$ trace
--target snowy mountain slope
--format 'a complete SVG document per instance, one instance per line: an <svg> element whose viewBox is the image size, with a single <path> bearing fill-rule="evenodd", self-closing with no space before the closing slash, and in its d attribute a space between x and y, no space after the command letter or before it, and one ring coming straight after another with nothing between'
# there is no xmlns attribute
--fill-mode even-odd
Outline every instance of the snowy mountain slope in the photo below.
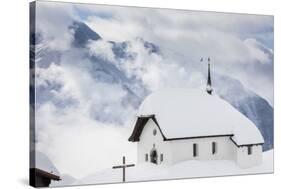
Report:
<svg viewBox="0 0 281 189"><path fill-rule="evenodd" d="M102 38L82 22L75 22L69 28L74 31L74 37L73 48L66 51L51 50L40 34L36 35L38 36L36 45L31 52L36 52L35 62L36 61L37 68L44 69L49 69L51 64L62 65L61 58L69 56L71 54L77 55L91 63L89 69L93 78L97 81L103 83L114 84L125 90L127 94L122 100L122 104L126 106L133 106L135 109L140 104L141 100L147 93L146 89L139 82L136 86L137 81L133 78L129 78L113 63L94 54L89 54L86 49L87 42L90 40L98 40ZM36 88L37 93L36 98L38 106L48 101L54 101L56 106L63 108L66 104L77 103L71 99L55 99L54 91L60 91L62 87L59 83L47 81L47 84ZM114 42L108 42L113 44L112 49L116 57L120 59L129 58L133 58L133 56L125 52L126 47L130 45L129 42L124 42L120 43ZM99 109L98 113L94 114L95 119L101 121L120 122L116 115L109 114ZM155 48L153 45L146 48Z"/></svg>
<svg viewBox="0 0 281 189"><path fill-rule="evenodd" d="M134 75L130 76L126 75L121 68L123 60L133 60L138 56L137 52L129 51L130 47L134 41L129 41L119 42L109 41L114 57L119 62L117 63L103 58L94 54L90 54L86 51L89 40L97 41L102 39L102 37L82 22L73 22L73 25L68 27L74 32L74 41L72 49L67 52L51 50L44 43L43 36L32 34L38 38L36 45L36 63L39 68L48 68L52 62L59 65L61 62L61 57L67 53L71 53L73 49L80 52L83 58L88 60L91 64L89 68L94 79L102 83L113 84L120 86L127 94L121 100L124 107L132 106L136 109L142 101L151 91ZM273 108L260 96L249 90L245 89L243 85L237 80L228 76L219 75L215 75L214 80L215 90L217 94L227 101L254 122L261 132L265 140L264 151L273 148ZM37 103L42 103L54 98L52 91L60 91L62 86L50 83L48 86L37 88ZM111 122L116 121L116 116L113 111L109 114L105 111L100 110L95 112L95 119L102 121L108 121L108 119L113 118ZM151 53L160 54L160 47L139 37L138 42L141 42L148 52ZM198 72L204 72L204 68L197 65L193 65L190 63L185 67L190 68L196 68ZM71 100L64 103L58 103L59 107L61 104L74 103Z"/></svg>
<svg viewBox="0 0 281 189"><path fill-rule="evenodd" d="M215 89L219 96L228 102L237 109L243 114L247 117L257 126L264 138L265 142L263 146L263 150L265 151L273 148L273 109L267 101L251 91L246 89L239 81L229 77L217 75L214 81L216 85Z"/></svg>
<svg viewBox="0 0 281 189"><path fill-rule="evenodd" d="M72 25L68 27L70 28L68 29L73 29L74 33L74 39L73 44L74 46L79 48L84 47L87 43L89 39L94 40L102 39L101 38L97 33L90 29L87 25L82 22L80 22L74 21Z"/></svg>
<svg viewBox="0 0 281 189"><path fill-rule="evenodd" d="M84 23L82 22L74 21L72 25L68 28L74 31L74 38L73 45L78 48L82 48L87 46L89 40L97 41L102 39L102 37L97 33L90 28ZM114 53L117 58L129 58L128 53L125 52L125 49L129 46L131 42L129 41L120 42L108 41L113 45L112 49ZM144 47L151 53L160 53L160 50L158 46L141 38L136 39L142 42Z"/></svg>
<svg viewBox="0 0 281 189"><path fill-rule="evenodd" d="M233 161L227 160L200 161L194 160L185 161L172 165L157 165L150 163L137 164L135 167L131 167L126 169L126 182L145 181L152 180L173 179L188 178L209 177L220 176L237 175L250 174L273 173L273 151L271 150L263 153L263 163L260 165L255 167L244 169L239 168ZM122 169L115 169L109 168L105 170L91 175L90 175L78 180L74 185L94 183L94 184L103 183L115 183L122 182Z"/></svg>

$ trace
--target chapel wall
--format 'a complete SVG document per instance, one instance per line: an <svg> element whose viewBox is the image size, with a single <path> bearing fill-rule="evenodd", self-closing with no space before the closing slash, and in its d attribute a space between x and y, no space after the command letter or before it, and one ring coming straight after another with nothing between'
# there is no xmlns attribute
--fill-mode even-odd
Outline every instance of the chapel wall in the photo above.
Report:
<svg viewBox="0 0 281 189"><path fill-rule="evenodd" d="M157 160L158 164L169 163L171 163L171 158L170 143L163 140L163 138L160 131L158 127L152 119L150 119L146 124L144 128L140 137L140 141L138 143L138 162L141 163L146 162L145 154L148 154L148 162L150 162L150 153L152 149L156 149L158 155ZM163 161L161 161L161 154L163 154ZM154 130L156 130L156 134L155 135L153 134Z"/></svg>
<svg viewBox="0 0 281 189"><path fill-rule="evenodd" d="M236 157L237 155L237 161L236 161L239 167L243 168L247 168L258 165L262 163L262 145L252 145L251 148L251 154L248 154L248 146L238 147L237 148L237 152Z"/></svg>
<svg viewBox="0 0 281 189"><path fill-rule="evenodd" d="M235 150L232 141L228 138L230 137L209 137L207 138L197 138L193 139L177 140L170 141L171 143L172 162L174 163L186 160L217 160L221 159L226 160L234 160L236 153L235 155ZM194 157L193 150L193 144L197 144L197 155L198 156ZM216 151L213 155L212 148L212 142L216 142Z"/></svg>
<svg viewBox="0 0 281 189"><path fill-rule="evenodd" d="M252 154L250 155L247 154L247 147L238 147L231 141L229 136L221 137L209 137L201 138L187 139L164 141L163 137L159 128L151 118L145 126L140 137L140 140L137 145L138 151L138 163L150 162L150 153L152 149L156 149L158 155L157 158L157 164L174 164L182 161L191 160L232 160L236 162L241 168L245 168L260 164L262 161L262 145L253 145L252 150ZM193 144L197 144L197 153L196 157L193 156ZM212 142L216 142L216 151L213 155L212 148ZM163 154L163 161L161 161L161 154ZM154 135L154 130L156 130L156 134ZM147 153L148 159L145 158Z"/></svg>

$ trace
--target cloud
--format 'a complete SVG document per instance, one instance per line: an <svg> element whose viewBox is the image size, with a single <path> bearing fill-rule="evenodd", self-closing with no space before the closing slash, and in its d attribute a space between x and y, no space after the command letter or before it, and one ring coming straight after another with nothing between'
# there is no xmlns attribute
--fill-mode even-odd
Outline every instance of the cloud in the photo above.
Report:
<svg viewBox="0 0 281 189"><path fill-rule="evenodd" d="M45 41L48 45L48 47L54 50L68 50L70 47L73 40L73 32L69 28L69 27L75 19L79 19L76 13L72 4L69 4L57 2L48 3L50 2L36 2L36 31L37 32L44 36Z"/></svg>
<svg viewBox="0 0 281 189"><path fill-rule="evenodd" d="M51 89L51 96L49 96L48 101L36 107L36 138L38 142L36 144L36 149L47 154L59 170L63 173L67 173L77 177L81 177L99 170L110 167L119 161L122 156L126 155L131 161L135 161L135 146L127 141L132 128L135 111L129 106L123 105L121 99L125 97L126 92L118 85L102 83L95 81L86 68L87 61L84 61L80 67L72 67L72 62L63 62L69 58L62 57L62 65L51 64L48 68L36 68L36 88L52 86L59 86ZM111 119L116 118L125 119L123 125L115 121L111 123L109 122L98 121L95 116L100 115L101 111ZM60 106L63 101L67 101L67 106Z"/></svg>
<svg viewBox="0 0 281 189"><path fill-rule="evenodd" d="M62 174L67 173L79 178L100 170L111 167L119 162L124 154L129 160L135 162L136 160L136 148L134 144L128 142L129 129L125 127L116 127L115 125L105 124L93 120L83 113L86 113L77 109L70 109L62 112L49 102L40 107L37 111L38 122L36 127L37 129L36 135L40 139L36 145L36 149L47 154Z"/></svg>
<svg viewBox="0 0 281 189"><path fill-rule="evenodd" d="M41 13L43 16L43 23L48 23L53 27L45 27L54 29L55 32L48 32L53 36L65 32L56 30L58 26L66 27L69 21L77 17L85 12L88 14L83 18L90 27L101 35L106 40L121 41L132 40L140 36L160 46L162 51L165 56L164 59L177 64L180 69L189 69L189 64L195 64L203 56L205 57L210 56L216 70L220 72L231 76L241 81L246 87L250 88L271 102L273 101L272 96L272 90L265 89L261 89L259 83L266 83L273 80L272 64L272 56L263 50L265 47L269 52L273 52L273 17L269 16L234 14L220 13L197 11L185 11L165 9L131 8L126 7L97 5L89 6L87 5L65 6L56 3L55 6L50 6L53 14L58 15L59 19L47 21L54 16L48 15L50 8L45 10L46 14ZM156 88L162 75L165 74L161 69L156 69L154 65L146 65L143 77L140 77L151 89ZM94 53L99 53L100 57L106 54L106 58L112 61L113 57L109 44L103 41L92 46ZM269 64L261 70L258 64ZM50 46L62 47L62 50L64 45L55 44ZM64 37L58 37L61 41L65 42ZM155 58L146 61L159 61ZM256 68L249 66L249 64L257 65ZM258 72L260 79L255 79ZM183 55L178 57L177 53ZM151 80L150 83L145 82Z"/></svg>
<svg viewBox="0 0 281 189"><path fill-rule="evenodd" d="M109 6L93 6L91 11L96 12L110 13L110 17L103 17L98 14L90 15L85 19L87 24L93 29L101 33L105 40L111 40L120 41L133 40L137 37L141 37L160 46L162 52L166 61L167 58L171 62L176 62L181 67L188 71L190 64L197 65L201 57L206 57L210 56L215 68L219 73L223 73L241 81L244 85L265 98L272 104L273 98L273 92L266 87L261 88L259 83L267 83L270 89L273 79L273 73L272 69L273 59L273 16L221 13L198 11L186 11L166 9L133 8ZM153 79L156 80L159 74L156 71ZM256 79L258 73L259 80ZM152 66L151 70L155 69ZM263 64L266 66L259 66Z"/></svg>
<svg viewBox="0 0 281 189"><path fill-rule="evenodd" d="M90 40L87 47L88 47L90 55L94 56L93 55L103 59L107 61L114 61L114 54L112 50L113 45L110 43L104 40L100 40L94 41L95 40Z"/></svg>
<svg viewBox="0 0 281 189"><path fill-rule="evenodd" d="M150 53L148 49L145 48L143 40L137 38L132 40L130 46L125 50L129 54L138 54L134 59L129 59L121 61L119 66L127 75L129 77L133 76L142 81L145 87L151 91L155 91L165 87L176 87L181 85L186 87L187 83L183 84L188 78L185 71L184 67L164 57L160 54L154 53Z"/></svg>
<svg viewBox="0 0 281 189"><path fill-rule="evenodd" d="M272 50L267 48L261 43L256 40L257 39L251 38L249 38L244 41L244 42L247 47L248 50L250 55L254 58L253 62L256 61L260 62L261 63L266 63L271 64L270 54L269 54L263 50L264 48L268 50L268 51L272 53Z"/></svg>

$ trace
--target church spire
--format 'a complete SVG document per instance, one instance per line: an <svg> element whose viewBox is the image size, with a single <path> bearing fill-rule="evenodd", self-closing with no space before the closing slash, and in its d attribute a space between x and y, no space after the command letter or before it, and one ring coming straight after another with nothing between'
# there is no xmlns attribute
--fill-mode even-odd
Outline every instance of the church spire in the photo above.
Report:
<svg viewBox="0 0 281 189"><path fill-rule="evenodd" d="M208 94L212 95L212 91L213 91L211 83L211 79L210 68L210 57L208 57L208 78L207 82L206 91Z"/></svg>

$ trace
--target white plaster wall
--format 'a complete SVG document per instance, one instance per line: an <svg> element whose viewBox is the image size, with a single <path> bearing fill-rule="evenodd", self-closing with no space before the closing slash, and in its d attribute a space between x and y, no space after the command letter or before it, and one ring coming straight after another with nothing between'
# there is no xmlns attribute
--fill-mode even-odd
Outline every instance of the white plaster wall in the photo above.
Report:
<svg viewBox="0 0 281 189"><path fill-rule="evenodd" d="M153 144L155 144L155 148L157 149L158 157L158 164L163 163L170 163L171 161L171 152L170 143L165 141L163 141L163 138L158 127L152 119L150 119L145 126L140 137L140 141L138 143L138 162L140 163L145 162L145 154L147 153L149 157L149 162L150 160L150 152L153 148ZM163 162L160 162L160 154L163 154ZM156 129L157 133L154 137L153 133L153 130Z"/></svg>
<svg viewBox="0 0 281 189"><path fill-rule="evenodd" d="M235 154L234 155L235 149L235 147L230 140L229 137L211 137L209 138L200 138L194 139L180 140L176 140L170 141L171 143L172 158L172 162L175 163L179 161L195 159L202 160L214 160L219 159L230 160L234 160ZM196 143L197 145L198 151L198 155L197 157L193 157L193 144ZM212 154L212 142L216 142L217 149L215 154Z"/></svg>
<svg viewBox="0 0 281 189"><path fill-rule="evenodd" d="M258 165L262 163L262 145L253 145L252 148L252 154L250 155L248 155L248 151L247 146L245 146L237 148L237 164L242 168L247 168Z"/></svg>
<svg viewBox="0 0 281 189"><path fill-rule="evenodd" d="M260 164L262 161L262 145L254 145L252 148L252 154L250 155L247 154L247 147L238 147L231 141L229 137L216 137L200 138L192 139L178 140L164 141L160 131L158 127L151 118L145 126L140 137L140 140L137 145L138 149L138 163L142 163L145 162L145 154L148 154L148 162L150 162L150 153L153 148L154 144L158 154L158 164L173 164L181 161L190 160L232 160L236 162L241 168L246 168L254 166ZM198 156L193 158L193 144L196 143L198 147ZM217 148L216 153L212 155L212 142L216 142ZM163 162L160 162L160 154L163 154ZM154 128L158 132L154 137L153 133Z"/></svg>

